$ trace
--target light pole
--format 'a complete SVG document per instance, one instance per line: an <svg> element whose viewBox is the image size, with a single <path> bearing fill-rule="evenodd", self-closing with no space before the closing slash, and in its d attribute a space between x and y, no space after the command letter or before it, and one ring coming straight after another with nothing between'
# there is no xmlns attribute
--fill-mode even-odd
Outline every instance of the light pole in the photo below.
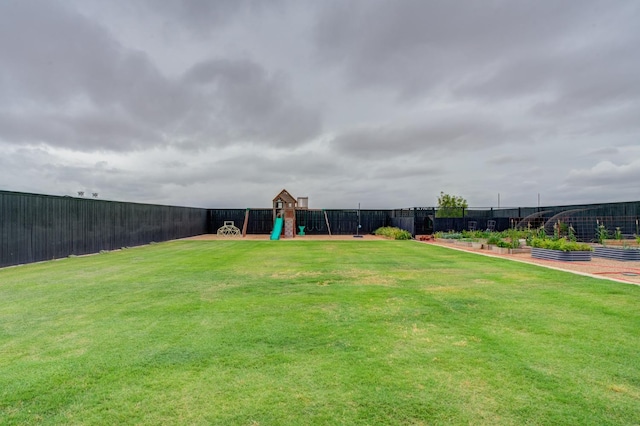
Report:
<svg viewBox="0 0 640 426"><path fill-rule="evenodd" d="M362 238L362 237L359 233L359 231L361 227L361 216L360 207L360 203L358 203L358 208L357 213L358 223L356 233L357 234L353 236L356 238Z"/></svg>

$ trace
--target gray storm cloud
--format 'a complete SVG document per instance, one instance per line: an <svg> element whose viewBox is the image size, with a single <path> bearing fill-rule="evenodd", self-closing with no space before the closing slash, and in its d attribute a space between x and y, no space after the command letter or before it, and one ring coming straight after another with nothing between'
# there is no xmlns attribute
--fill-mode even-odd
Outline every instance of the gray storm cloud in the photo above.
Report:
<svg viewBox="0 0 640 426"><path fill-rule="evenodd" d="M639 4L633 0L565 2L404 0L333 0L322 2L283 0L266 4L258 1L102 2L95 0L7 0L0 3L0 188L69 195L89 186L111 199L193 205L260 206L283 187L301 192L323 207L340 207L357 199L369 206L387 207L433 204L441 190L459 193L476 205L491 205L498 191L510 205L530 205L539 191L547 203L618 201L637 197L626 182L639 173L640 101Z"/></svg>

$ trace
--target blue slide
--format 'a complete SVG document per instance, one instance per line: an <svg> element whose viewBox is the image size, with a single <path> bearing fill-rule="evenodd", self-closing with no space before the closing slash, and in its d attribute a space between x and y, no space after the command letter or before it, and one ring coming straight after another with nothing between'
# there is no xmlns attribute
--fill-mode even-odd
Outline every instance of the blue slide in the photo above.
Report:
<svg viewBox="0 0 640 426"><path fill-rule="evenodd" d="M278 216L275 221L273 230L270 237L270 240L279 240L282 231L283 223L283 218L279 217Z"/></svg>

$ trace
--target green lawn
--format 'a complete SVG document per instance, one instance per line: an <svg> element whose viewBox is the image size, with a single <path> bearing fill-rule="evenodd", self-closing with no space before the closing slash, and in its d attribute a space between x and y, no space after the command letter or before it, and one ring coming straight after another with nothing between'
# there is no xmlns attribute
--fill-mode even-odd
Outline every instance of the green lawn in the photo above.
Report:
<svg viewBox="0 0 640 426"><path fill-rule="evenodd" d="M407 241L278 242L262 241L180 241L0 270L0 424L206 424L237 425L418 424L573 424L577 425L640 424L640 287L584 277Z"/></svg>

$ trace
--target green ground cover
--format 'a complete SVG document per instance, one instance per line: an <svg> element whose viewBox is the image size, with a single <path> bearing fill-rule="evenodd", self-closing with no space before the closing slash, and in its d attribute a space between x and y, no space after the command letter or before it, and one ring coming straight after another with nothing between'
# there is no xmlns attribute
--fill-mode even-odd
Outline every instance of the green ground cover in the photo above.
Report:
<svg viewBox="0 0 640 426"><path fill-rule="evenodd" d="M407 241L276 242L262 241L180 241L0 270L0 424L238 424L242 425L361 424L639 424L640 416L640 288Z"/></svg>

